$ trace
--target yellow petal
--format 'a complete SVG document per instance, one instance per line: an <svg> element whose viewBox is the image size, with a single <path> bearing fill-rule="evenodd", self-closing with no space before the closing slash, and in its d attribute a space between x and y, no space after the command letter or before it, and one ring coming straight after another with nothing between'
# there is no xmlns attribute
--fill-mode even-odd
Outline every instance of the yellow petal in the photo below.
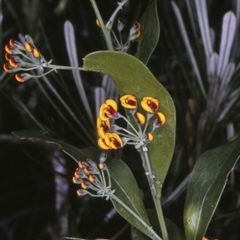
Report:
<svg viewBox="0 0 240 240"><path fill-rule="evenodd" d="M107 99L106 102L107 105L112 107L115 112L117 112L117 103L112 99Z"/></svg>
<svg viewBox="0 0 240 240"><path fill-rule="evenodd" d="M107 115L106 114L106 110L108 106L105 102L104 104L101 105L99 112L99 116L102 121L105 121L109 119Z"/></svg>
<svg viewBox="0 0 240 240"><path fill-rule="evenodd" d="M99 127L98 130L98 135L100 138L104 138L107 132L106 128L102 127Z"/></svg>
<svg viewBox="0 0 240 240"><path fill-rule="evenodd" d="M147 133L147 139L150 141L152 141L154 137L153 138L153 134L149 133Z"/></svg>
<svg viewBox="0 0 240 240"><path fill-rule="evenodd" d="M26 51L28 52L32 52L33 50L33 48L30 43L26 42L25 42L24 46Z"/></svg>
<svg viewBox="0 0 240 240"><path fill-rule="evenodd" d="M142 125L143 124L145 123L145 116L139 112L136 112L135 115L136 118L138 123Z"/></svg>
<svg viewBox="0 0 240 240"><path fill-rule="evenodd" d="M99 138L98 141L98 145L101 149L106 150L110 149L110 146L106 143L105 139L101 138Z"/></svg>

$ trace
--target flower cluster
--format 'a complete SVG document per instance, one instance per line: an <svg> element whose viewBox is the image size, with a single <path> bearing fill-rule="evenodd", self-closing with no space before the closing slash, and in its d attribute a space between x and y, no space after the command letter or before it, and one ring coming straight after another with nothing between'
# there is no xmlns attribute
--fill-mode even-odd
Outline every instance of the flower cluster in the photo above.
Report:
<svg viewBox="0 0 240 240"><path fill-rule="evenodd" d="M114 190L111 190L111 180L109 172L107 167L106 164L100 161L99 165L97 167L97 165L94 161L89 158L88 158L84 161L79 161L78 164L79 167L76 170L73 177L73 183L78 184L82 187L76 191L79 196L83 196L87 194L88 194L95 197L104 197L108 200L114 192ZM105 172L107 173L107 180L105 177L104 171Z"/></svg>
<svg viewBox="0 0 240 240"><path fill-rule="evenodd" d="M117 104L113 99L108 99L105 103L101 105L99 112L99 116L97 120L97 128L99 137L98 142L98 146L102 149L106 150L111 149L117 149L122 148L125 144L129 144L134 145L137 150L141 147L145 147L149 142L153 140L153 131L165 123L166 119L162 112L158 112L159 100L155 98L149 97L144 97L141 101L141 105L142 109L146 111L146 117L141 113L137 111L138 103L136 97L132 95L128 94L121 97L120 100L122 106L129 111L131 117L137 127L137 130L134 126L130 121L118 112L117 108ZM126 121L128 127L131 131L121 127L115 124L111 124L110 121L112 119L118 119L121 118ZM152 128L150 132L147 132L148 127L150 118L154 116L155 118L152 124Z"/></svg>
<svg viewBox="0 0 240 240"><path fill-rule="evenodd" d="M118 19L117 29L119 34L119 40L116 36L112 30L112 32L114 41L116 46L115 48L116 50L126 52L130 46L130 44L133 40L134 41L140 37L141 33L140 29L141 27L140 23L139 22L135 22L131 28L129 32L128 38L126 42L124 44L123 41L122 35L121 33L124 27L124 23L120 20L122 19Z"/></svg>
<svg viewBox="0 0 240 240"><path fill-rule="evenodd" d="M123 42L122 31L125 25L124 24L120 18L119 17L117 25L117 29L119 36L118 38L117 36L113 30L111 28L111 32L113 37L113 41L115 45L115 49L118 51L127 52L128 48L129 50L130 44L133 40L134 41L140 37L141 33L140 28L141 30L141 26L140 23L136 21L130 29L128 36L128 38L125 43ZM101 27L100 23L98 19L96 19L96 23L98 27ZM107 29L108 27L108 22L106 25Z"/></svg>
<svg viewBox="0 0 240 240"><path fill-rule="evenodd" d="M12 39L10 40L8 45L5 46L5 58L8 62L3 65L4 70L9 73L13 73L21 71L24 73L19 73L15 75L16 80L20 82L24 82L28 80L33 77L39 77L45 75L50 72L55 70L56 69L52 69L48 72L42 75L35 76L28 73L25 73L26 71L39 70L42 74L45 67L50 67L51 60L47 62L36 47L32 39L29 35L26 35L25 38L24 44Z"/></svg>

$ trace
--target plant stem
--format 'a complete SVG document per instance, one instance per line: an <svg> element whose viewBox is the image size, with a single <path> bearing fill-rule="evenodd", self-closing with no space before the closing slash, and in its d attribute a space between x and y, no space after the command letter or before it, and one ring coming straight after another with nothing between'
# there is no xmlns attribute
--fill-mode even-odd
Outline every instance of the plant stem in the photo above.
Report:
<svg viewBox="0 0 240 240"><path fill-rule="evenodd" d="M107 21L106 28L110 30L111 30L112 26L117 14L122 8L124 5L128 0L123 0L122 2L118 3L119 5L112 15L108 22Z"/></svg>
<svg viewBox="0 0 240 240"><path fill-rule="evenodd" d="M156 210L159 221L161 232L162 232L163 240L169 240L165 222L162 209L161 202L160 200L161 196L162 186L160 190L157 189L156 182L154 181L154 177L152 171L150 162L148 156L147 150L142 147L140 150L140 155L142 159L146 174L150 188L152 196Z"/></svg>
<svg viewBox="0 0 240 240"><path fill-rule="evenodd" d="M131 214L146 228L150 234L153 240L162 240L152 228L152 227L147 224L141 217L134 212L123 202L117 197L113 194L111 195L111 199L117 202L118 203L124 208Z"/></svg>
<svg viewBox="0 0 240 240"><path fill-rule="evenodd" d="M85 71L85 68L81 67L75 67L67 66L63 66L50 64L45 67L47 68L51 68L55 70L55 69L58 70L58 69L65 70L76 70Z"/></svg>
<svg viewBox="0 0 240 240"><path fill-rule="evenodd" d="M153 200L156 208L157 214L159 220L161 231L162 232L163 240L169 240L168 233L166 227L165 221L164 218L161 204L160 199L160 197L155 196L154 197L152 193Z"/></svg>
<svg viewBox="0 0 240 240"><path fill-rule="evenodd" d="M111 37L110 30L106 28L101 16L101 15L96 4L95 0L90 0L91 3L96 16L99 21L102 32L107 46L108 50L113 51L114 51L114 50Z"/></svg>

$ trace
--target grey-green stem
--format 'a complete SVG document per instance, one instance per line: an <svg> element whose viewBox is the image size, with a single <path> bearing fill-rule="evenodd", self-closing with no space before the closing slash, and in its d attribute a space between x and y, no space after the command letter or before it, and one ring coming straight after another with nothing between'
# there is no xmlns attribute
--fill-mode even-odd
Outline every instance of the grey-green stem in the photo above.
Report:
<svg viewBox="0 0 240 240"><path fill-rule="evenodd" d="M144 166L146 172L147 170L148 174L146 174L149 184L152 196L156 210L159 221L161 232L162 232L163 240L169 240L169 239L168 235L164 218L162 208L160 198L161 200L161 193L162 189L160 189L160 191L157 190L155 182L153 178L153 172L151 168L151 166L148 155L148 152L143 149L143 147L141 147L140 151L140 155L142 159Z"/></svg>
<svg viewBox="0 0 240 240"><path fill-rule="evenodd" d="M105 25L103 21L100 13L96 4L95 0L90 0L91 3L96 16L99 21L102 32L107 46L108 50L113 51L114 51L114 48L112 42L111 35L111 31L105 27Z"/></svg>

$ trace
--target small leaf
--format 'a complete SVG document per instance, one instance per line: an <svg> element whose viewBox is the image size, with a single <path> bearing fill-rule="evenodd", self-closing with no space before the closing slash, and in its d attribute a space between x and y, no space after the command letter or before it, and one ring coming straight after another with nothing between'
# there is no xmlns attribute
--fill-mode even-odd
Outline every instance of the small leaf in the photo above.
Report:
<svg viewBox="0 0 240 240"><path fill-rule="evenodd" d="M205 153L199 158L194 167L189 184L188 185L187 194L184 212L184 221L186 237L187 240L195 240L202 239L205 233L211 219L214 213L223 191L226 184L228 176L235 165L240 155L240 137L232 141L225 145L212 150L210 150Z"/></svg>
<svg viewBox="0 0 240 240"><path fill-rule="evenodd" d="M79 65L78 61L76 44L75 39L75 35L73 26L71 22L67 20L64 24L64 33L66 44L67 51L71 67L78 67ZM72 70L73 77L79 94L85 110L88 115L88 117L93 126L94 126L94 120L89 103L89 101L87 98L87 92L86 94L85 89L83 86L82 77L81 79L80 71L76 70Z"/></svg>
<svg viewBox="0 0 240 240"><path fill-rule="evenodd" d="M187 33L186 28L184 24L182 15L177 5L174 1L171 1L172 7L176 17L180 32L182 36L186 49L190 59L191 64L193 68L193 70L197 78L199 86L204 97L206 98L207 96L203 83L198 66L196 59L194 55L193 50L190 43L189 37Z"/></svg>
<svg viewBox="0 0 240 240"><path fill-rule="evenodd" d="M149 224L149 222L146 211L140 196L139 189L135 180L130 170L126 164L120 160L108 158L106 161L112 180L112 185L115 190L114 194L130 208L134 212L145 221L146 224ZM53 144L57 144L63 151L77 162L81 159L82 160L88 157L95 161L98 161L100 154L100 150L93 148L81 149L77 148L58 140L56 140L45 135L47 132L39 131L20 131L12 133L13 135L22 139L29 139L38 140ZM141 231L148 235L149 233L147 229L134 217L125 209L120 205L113 200L113 203L116 209L122 217L124 217L128 222Z"/></svg>
<svg viewBox="0 0 240 240"><path fill-rule="evenodd" d="M89 71L95 70L94 71L98 70L105 74L108 74L116 83L116 89L121 95L128 94L135 95L139 103L143 97L150 96L158 99L160 103L159 111L163 113L166 117L166 123L162 126L154 131L154 140L148 145L150 162L155 175L154 182L160 187L156 190L160 191L170 165L172 158L175 142L175 108L171 97L164 87L159 83L144 64L133 56L123 53L106 51L102 51L87 55L84 60L84 68Z"/></svg>
<svg viewBox="0 0 240 240"><path fill-rule="evenodd" d="M229 61L229 57L231 53L232 44L235 36L236 30L236 17L233 12L230 11L225 14L223 19L222 26L221 40L219 54L219 59L217 71L217 75L222 77L225 71L225 69Z"/></svg>
<svg viewBox="0 0 240 240"><path fill-rule="evenodd" d="M158 42L160 33L160 28L157 9L157 0L154 0L150 2L140 21L141 27L141 34L139 39L137 52L135 56L136 57L144 63L147 64L147 63L155 48Z"/></svg>

